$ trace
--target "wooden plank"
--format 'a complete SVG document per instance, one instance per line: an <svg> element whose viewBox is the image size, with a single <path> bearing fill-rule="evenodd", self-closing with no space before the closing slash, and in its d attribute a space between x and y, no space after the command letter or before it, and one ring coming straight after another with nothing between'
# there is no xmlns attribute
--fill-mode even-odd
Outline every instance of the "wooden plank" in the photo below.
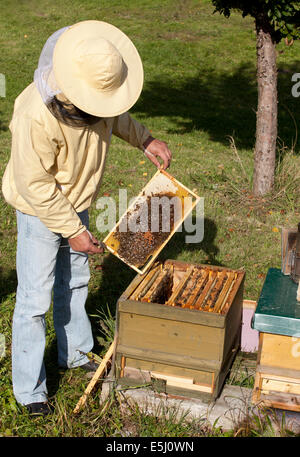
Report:
<svg viewBox="0 0 300 457"><path fill-rule="evenodd" d="M244 275L239 274L235 272L235 275L233 284L228 293L220 309L220 314L226 314L232 305L234 298L241 288L244 280Z"/></svg>
<svg viewBox="0 0 300 457"><path fill-rule="evenodd" d="M294 411L300 411L300 379L284 378L280 376L270 375L267 373L261 373L257 372L256 375L252 398L252 402L255 404L263 404L270 407Z"/></svg>
<svg viewBox="0 0 300 457"><path fill-rule="evenodd" d="M159 171L166 176L178 186L179 186L186 191L186 194L189 195L189 194L193 196L195 197L193 198L199 199L199 197L196 193L189 189L183 184L180 181L180 183L170 174L166 171L167 170L162 169Z"/></svg>
<svg viewBox="0 0 300 457"><path fill-rule="evenodd" d="M265 366L278 367L285 368L293 370L300 370L300 357L298 352L297 347L299 347L300 338L294 338L290 336L282 335L278 335L266 333L263 333L261 350L260 359L260 364Z"/></svg>
<svg viewBox="0 0 300 457"><path fill-rule="evenodd" d="M143 281L147 273L143 274L145 275L136 275L132 281L124 291L119 298L119 301L123 301L129 298L133 294L136 289Z"/></svg>
<svg viewBox="0 0 300 457"><path fill-rule="evenodd" d="M243 301L243 308L247 308L255 310L257 306L257 301L253 300L245 299Z"/></svg>
<svg viewBox="0 0 300 457"><path fill-rule="evenodd" d="M102 361L96 371L86 389L83 395L79 400L73 412L75 415L79 412L86 402L88 397L89 396L96 385L100 378L103 374L114 352L116 345L116 341L113 341L108 350Z"/></svg>
<svg viewBox="0 0 300 457"><path fill-rule="evenodd" d="M290 383L299 384L300 384L300 378L296 378L284 376L277 375L263 372L258 374L264 379L268 379L273 380Z"/></svg>
<svg viewBox="0 0 300 457"><path fill-rule="evenodd" d="M175 381L167 380L167 386L174 387L182 388L183 389L201 392L213 393L211 392L213 391L211 386L207 386L198 384L189 384L189 385Z"/></svg>
<svg viewBox="0 0 300 457"><path fill-rule="evenodd" d="M201 271L198 271L200 270L194 268L185 286L177 297L175 301L176 305L180 306L183 308L189 307L187 305L187 301L191 294L194 290L201 277Z"/></svg>
<svg viewBox="0 0 300 457"><path fill-rule="evenodd" d="M228 271L227 278L225 285L224 285L216 303L214 308L214 312L218 312L220 311L223 304L227 298L230 291L234 283L233 281L234 279L234 273Z"/></svg>
<svg viewBox="0 0 300 457"><path fill-rule="evenodd" d="M181 357L189 356L217 360L222 356L222 351L223 329L212 328L208 326L199 325L192 323L177 321L173 321L136 315L124 314L120 322L119 333L119 342L131 347L152 351L160 351L166 353L166 361L168 358L168 354L173 353Z"/></svg>
<svg viewBox="0 0 300 457"><path fill-rule="evenodd" d="M189 308L193 308L194 306L194 302L196 299L198 294L208 277L209 273L207 269L205 270L201 270L201 277L198 283L192 292L186 303L184 307Z"/></svg>
<svg viewBox="0 0 300 457"><path fill-rule="evenodd" d="M260 397L260 401L259 403L269 407L286 410L297 412L300 412L300 406L299 399L292 394L284 393L273 393L266 395L262 394Z"/></svg>
<svg viewBox="0 0 300 457"><path fill-rule="evenodd" d="M203 290L197 299L197 300L194 305L194 308L197 309L204 308L205 304L205 300L206 300L209 294L217 279L217 276L218 272L216 271L211 270L210 272L209 270L209 277L207 282Z"/></svg>
<svg viewBox="0 0 300 457"><path fill-rule="evenodd" d="M134 300L138 300L146 291L151 285L151 281L153 281L153 277L160 268L161 270L161 264L159 264L155 266L148 272L140 283L130 296L130 299Z"/></svg>
<svg viewBox="0 0 300 457"><path fill-rule="evenodd" d="M178 376L168 375L164 373L154 372L156 371L151 371L151 376L157 378L172 381L185 384L193 384L193 382L194 382L192 378L187 378L182 376Z"/></svg>
<svg viewBox="0 0 300 457"><path fill-rule="evenodd" d="M289 369L284 367L274 367L262 365L259 363L257 363L256 368L256 372L263 373L271 377L272 375L278 376L281 378L295 379L299 379L300 381L300 370Z"/></svg>
<svg viewBox="0 0 300 457"><path fill-rule="evenodd" d="M259 343L257 355L257 364L261 364L261 355L263 343L264 333L260 332L259 333Z"/></svg>
<svg viewBox="0 0 300 457"><path fill-rule="evenodd" d="M159 286L162 286L166 279L166 277L169 277L170 273L169 269L166 268L162 269L162 267L158 274L155 278L151 285L148 289L145 294L141 296L141 301L148 302L154 301L155 303L155 299L154 297L156 293Z"/></svg>
<svg viewBox="0 0 300 457"><path fill-rule="evenodd" d="M258 404L260 400L261 386L262 379L261 376L257 373L256 373L254 385L252 395L252 403L257 404Z"/></svg>
<svg viewBox="0 0 300 457"><path fill-rule="evenodd" d="M189 368L185 366L173 365L169 363L162 362L158 362L154 360L143 360L127 357L126 360L126 366L124 372L124 378L128 374L130 378L134 378L141 379L141 374L144 379L149 381L151 379L149 377L152 372L157 372L176 377L185 378L192 378L195 384L213 385L214 375L215 372L206 370L202 367L201 369Z"/></svg>
<svg viewBox="0 0 300 457"><path fill-rule="evenodd" d="M212 386L203 384L194 384L194 382L192 378L177 377L164 374L163 373L151 372L151 373L155 378L160 379L166 380L167 384L167 386L178 387L184 389L202 392L206 392L211 393L212 391Z"/></svg>
<svg viewBox="0 0 300 457"><path fill-rule="evenodd" d="M220 271L222 272L218 272L216 282L208 298L207 303L205 310L209 311L210 312L215 312L218 301L219 295L220 297L223 292L223 290L225 286L226 282L224 283L227 273L224 271Z"/></svg>
<svg viewBox="0 0 300 457"><path fill-rule="evenodd" d="M185 275L179 283L175 290L174 291L171 296L166 303L166 305L175 306L175 300L177 296L178 296L182 289L186 284L192 272L194 267L192 266L190 266L187 270L186 274Z"/></svg>
<svg viewBox="0 0 300 457"><path fill-rule="evenodd" d="M289 393L297 395L300 395L300 386L299 381L298 379L298 383L293 382L289 382L286 380L278 380L270 378L265 377L264 376L262 380L261 393L268 393L272 391L279 392ZM299 399L300 401L300 396Z"/></svg>
<svg viewBox="0 0 300 457"><path fill-rule="evenodd" d="M118 350L120 354L123 354L127 357L131 357L136 359L148 361L153 362L157 362L169 365L173 365L185 368L189 368L199 370L216 371L220 370L221 364L222 361L211 359L204 359L199 357L187 356L183 357L175 353L168 353L158 350L142 349L138 347L131 347L123 344L118 346L117 350Z"/></svg>
<svg viewBox="0 0 300 457"><path fill-rule="evenodd" d="M234 286L230 293L230 300L232 300L231 304L226 314L217 314L220 316L225 316L224 336L224 340L223 357L225 358L232 350L240 347L242 327L242 308L243 290L244 276L237 278L235 282Z"/></svg>
<svg viewBox="0 0 300 457"><path fill-rule="evenodd" d="M169 306L155 303L144 303L133 300L123 300L118 302L118 311L121 317L122 313L139 314L137 315L143 316L156 317L174 321L189 322L202 325L206 325L211 327L224 328L225 322L225 315L213 313L200 312L196 309L185 308Z"/></svg>
<svg viewBox="0 0 300 457"><path fill-rule="evenodd" d="M144 284L144 288L140 291L139 296L135 299L141 300L146 297L148 293L151 288L156 281L159 275L161 274L162 270L162 265L159 265L153 272L153 273L147 282L145 280Z"/></svg>
<svg viewBox="0 0 300 457"><path fill-rule="evenodd" d="M122 356L121 359L121 364L120 377L122 378L124 375L125 362L126 360L124 356Z"/></svg>

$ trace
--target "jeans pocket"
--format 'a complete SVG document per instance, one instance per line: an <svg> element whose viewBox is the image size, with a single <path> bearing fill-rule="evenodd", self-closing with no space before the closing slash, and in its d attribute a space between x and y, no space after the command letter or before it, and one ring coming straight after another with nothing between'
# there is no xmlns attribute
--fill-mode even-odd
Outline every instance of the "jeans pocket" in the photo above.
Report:
<svg viewBox="0 0 300 457"><path fill-rule="evenodd" d="M19 212L17 209L17 215L18 235L27 238L31 238L35 239L35 238L58 242L62 237L58 234L50 231L45 225L38 217Z"/></svg>

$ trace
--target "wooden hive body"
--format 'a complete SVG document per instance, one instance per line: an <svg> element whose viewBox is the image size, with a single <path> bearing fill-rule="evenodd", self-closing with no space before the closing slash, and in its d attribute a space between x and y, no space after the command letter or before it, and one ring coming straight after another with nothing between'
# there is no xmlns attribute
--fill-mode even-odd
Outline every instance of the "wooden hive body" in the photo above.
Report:
<svg viewBox="0 0 300 457"><path fill-rule="evenodd" d="M278 269L270 268L263 287L253 319L253 327L259 331L259 345L255 384L253 392L253 400L254 404L261 403L276 408L296 411L300 412L300 304L296 299L297 286L291 279Z"/></svg>
<svg viewBox="0 0 300 457"><path fill-rule="evenodd" d="M260 333L258 356L255 383L253 393L253 401L255 404L260 403L276 408L300 412L300 338L293 337L285 335L280 335L265 333Z"/></svg>
<svg viewBox="0 0 300 457"><path fill-rule="evenodd" d="M240 344L241 332L244 272L237 270L234 285L228 297L230 305L225 313L218 313L138 300L132 300L133 292L138 289L146 275L137 276L118 300L117 315L117 341L115 358L116 376L122 385L138 385L142 382L160 389L168 394L187 397L214 399L218 396ZM195 266L187 263L169 260L163 266L173 267L174 272L184 275L189 269ZM203 265L198 267L206 268L213 272L234 271L225 268Z"/></svg>

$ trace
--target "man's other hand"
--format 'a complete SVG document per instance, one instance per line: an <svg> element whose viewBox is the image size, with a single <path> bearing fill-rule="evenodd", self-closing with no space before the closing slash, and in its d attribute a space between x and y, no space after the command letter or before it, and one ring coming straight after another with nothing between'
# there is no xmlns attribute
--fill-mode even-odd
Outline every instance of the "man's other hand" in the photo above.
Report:
<svg viewBox="0 0 300 457"><path fill-rule="evenodd" d="M161 141L152 137L149 137L144 144L145 151L144 152L147 158L158 168L164 167L162 169L167 169L170 165L172 157L172 154L167 145L164 141ZM157 158L158 157L164 162L162 166Z"/></svg>
<svg viewBox="0 0 300 457"><path fill-rule="evenodd" d="M91 234L87 231L84 231L84 232L77 236L73 238L68 240L70 247L75 251L79 252L83 252L90 255L97 254L102 254L104 251L104 249L100 242Z"/></svg>

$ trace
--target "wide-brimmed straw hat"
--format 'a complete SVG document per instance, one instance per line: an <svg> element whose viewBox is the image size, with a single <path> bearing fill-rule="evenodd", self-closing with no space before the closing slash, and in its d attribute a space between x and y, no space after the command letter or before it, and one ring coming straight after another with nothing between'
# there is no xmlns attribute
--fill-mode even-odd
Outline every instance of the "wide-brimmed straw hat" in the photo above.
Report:
<svg viewBox="0 0 300 457"><path fill-rule="evenodd" d="M55 46L53 56L53 69L56 82L61 91L75 106L92 115L100 117L109 117L116 116L129 110L139 98L143 84L143 68L141 59L132 41L121 31L116 27L105 22L93 20L87 20L71 26L60 35Z"/></svg>

